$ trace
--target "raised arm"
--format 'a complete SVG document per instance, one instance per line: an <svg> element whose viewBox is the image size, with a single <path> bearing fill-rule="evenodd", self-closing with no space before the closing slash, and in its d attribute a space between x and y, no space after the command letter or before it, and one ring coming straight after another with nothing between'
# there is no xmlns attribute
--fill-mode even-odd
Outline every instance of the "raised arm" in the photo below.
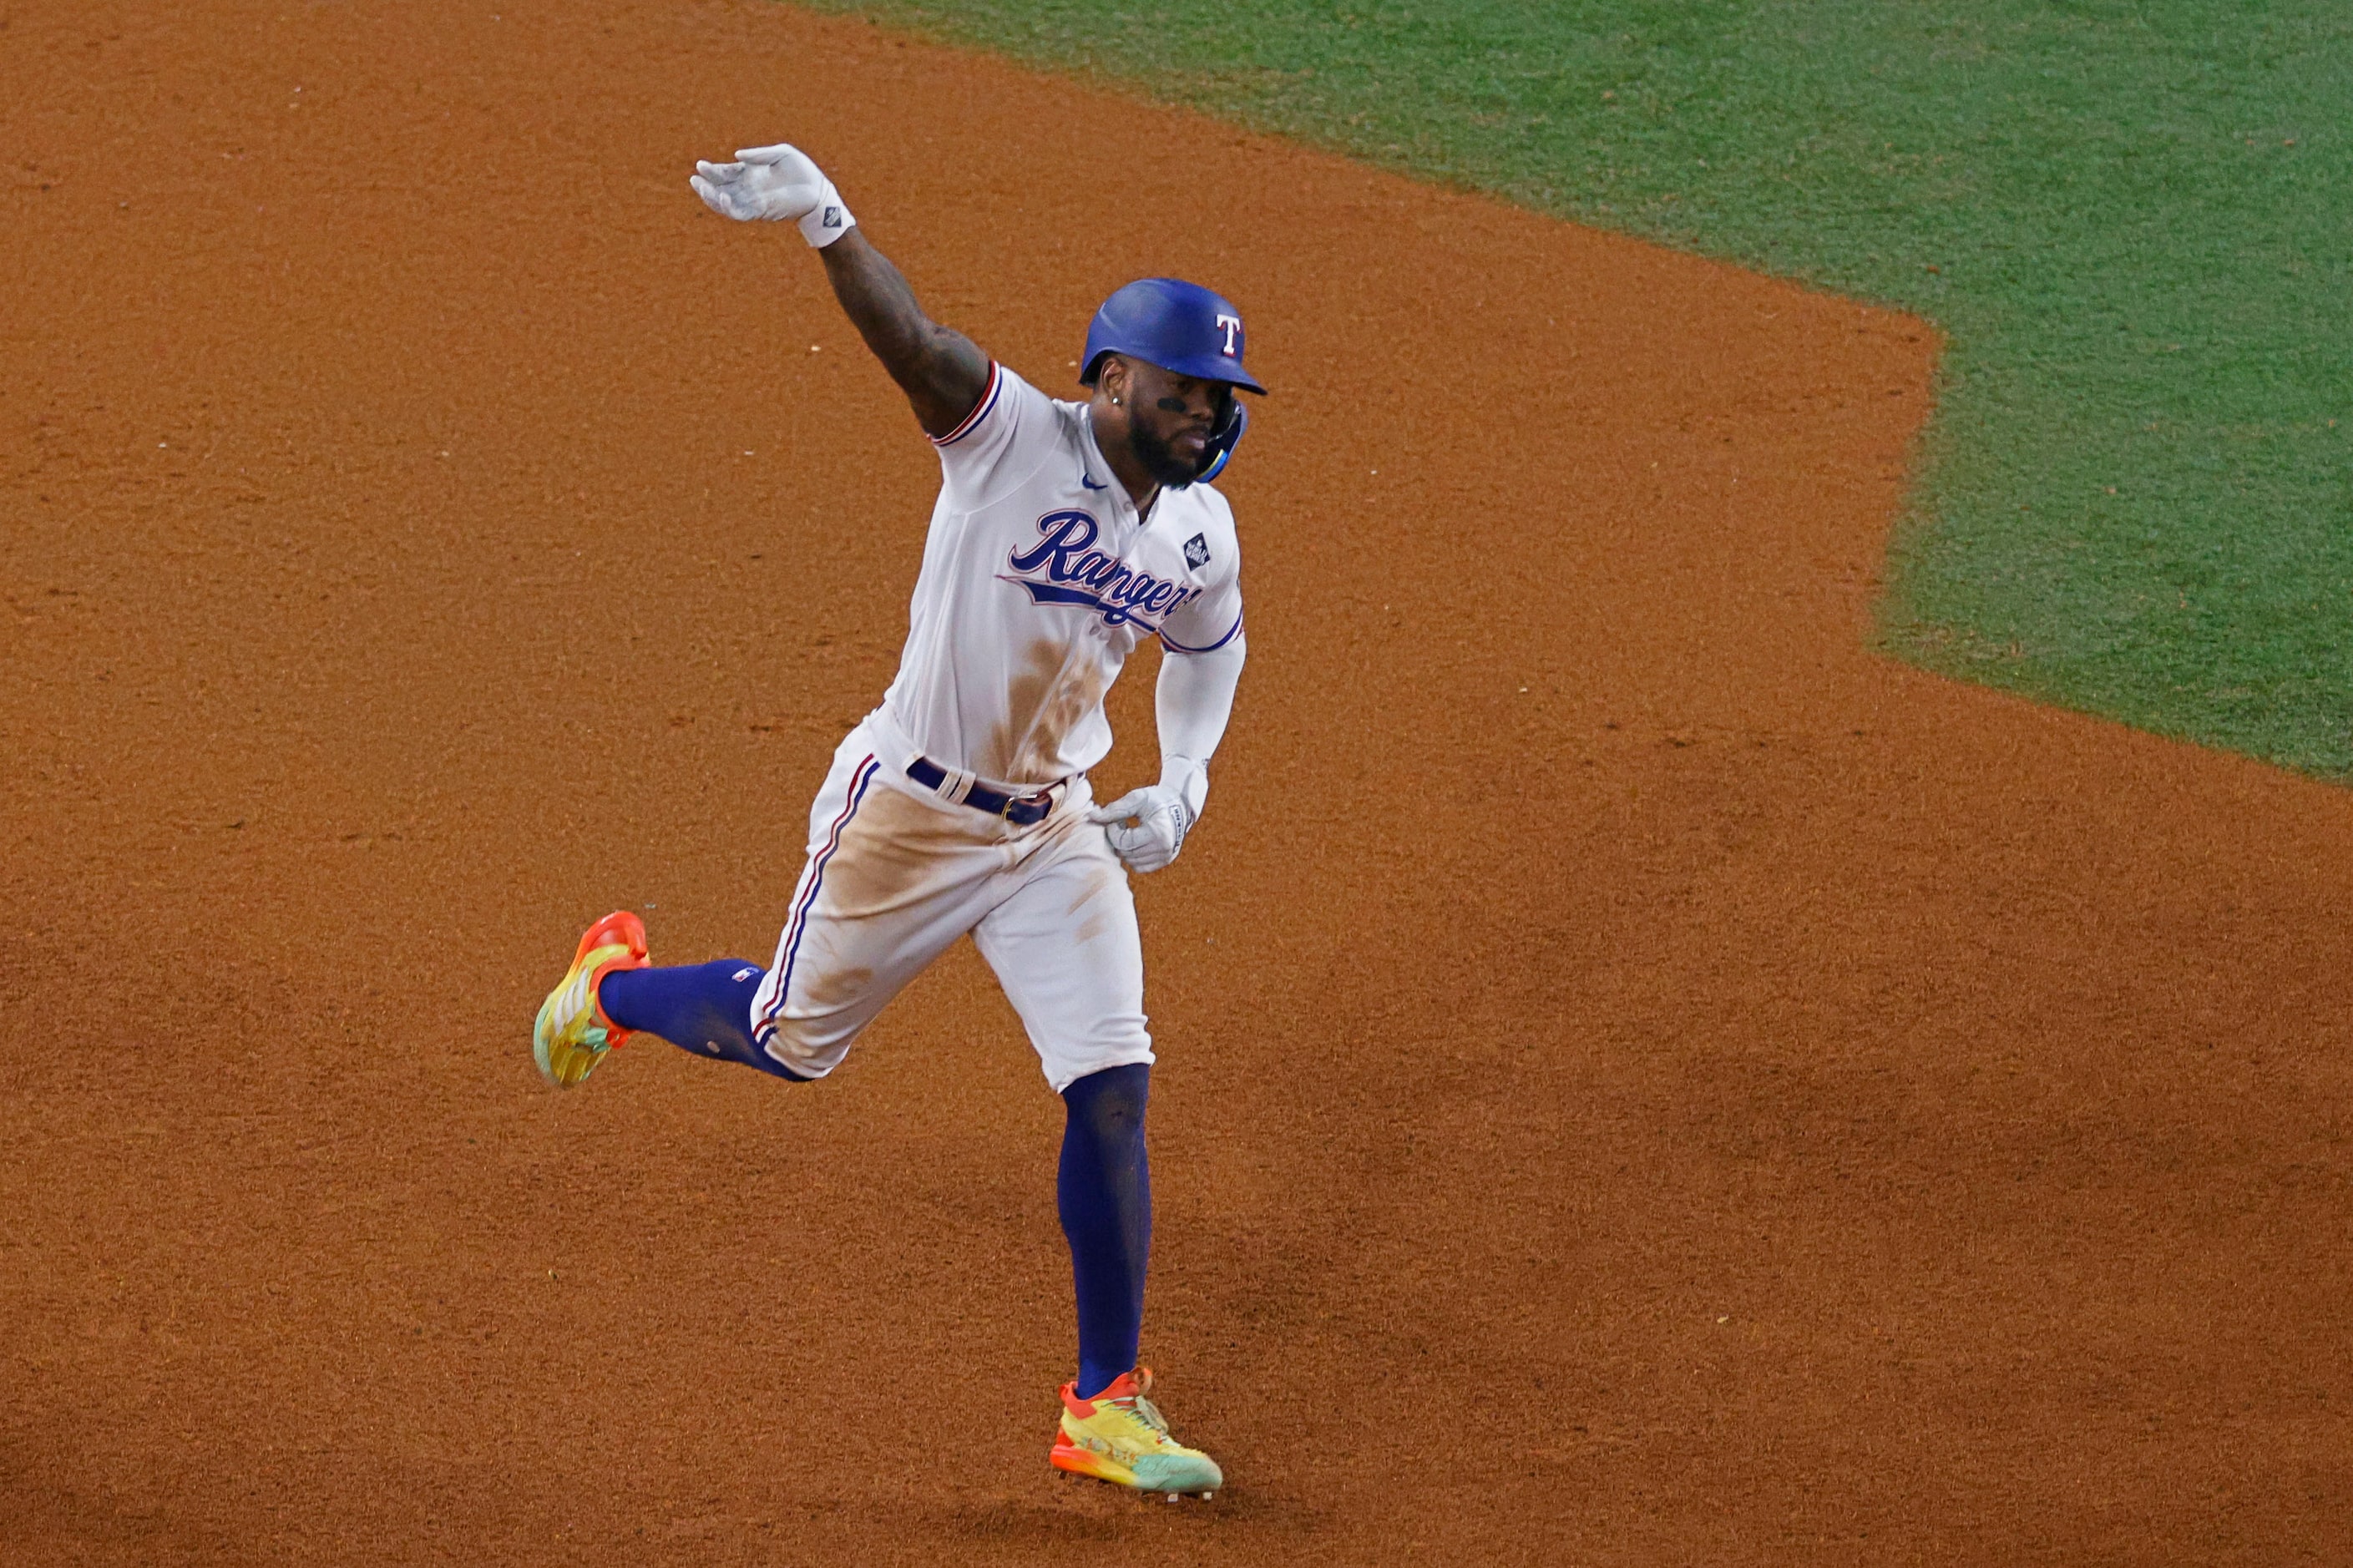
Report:
<svg viewBox="0 0 2353 1568"><path fill-rule="evenodd" d="M922 310L908 282L893 263L854 228L820 252L835 295L869 347L904 392L923 428L933 437L947 435L970 414L986 391L989 358L962 332L931 321Z"/></svg>
<svg viewBox="0 0 2353 1568"><path fill-rule="evenodd" d="M930 436L946 436L974 409L986 389L989 360L968 338L927 318L898 268L863 237L835 187L809 158L786 143L739 151L733 163L699 163L690 184L712 210L739 221L795 221L807 243L820 250L836 298L868 345L906 395L922 426Z"/></svg>

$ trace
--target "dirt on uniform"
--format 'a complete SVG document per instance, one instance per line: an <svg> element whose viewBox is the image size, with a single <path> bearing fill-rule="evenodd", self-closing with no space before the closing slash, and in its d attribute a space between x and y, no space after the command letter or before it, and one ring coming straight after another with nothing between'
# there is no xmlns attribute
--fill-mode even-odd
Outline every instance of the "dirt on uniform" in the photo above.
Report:
<svg viewBox="0 0 2353 1568"><path fill-rule="evenodd" d="M13 934L0 981L0 1557L12 1563L2289 1563L2353 1558L2353 1070L2345 1053L2353 796L2272 770L1930 678L1867 651L1877 576L1939 345L1922 323L870 29L744 0L185 5L32 0L0 16L0 580L6 598L0 873ZM1212 1504L1158 1505L1054 1476L1044 1460L1073 1337L1052 1180L1060 1107L968 945L910 989L830 1080L800 1089L639 1040L570 1095L539 1082L526 1037L583 924L617 905L645 910L658 961L768 956L829 748L888 681L936 479L936 462L794 234L722 223L685 186L693 158L784 137L810 148L937 314L1065 396L1089 310L1132 276L1196 276L1241 302L1267 397L1227 484L1245 540L1251 662L1207 818L1178 867L1139 883L1155 1037L1156 1258L1145 1345L1181 1435L1218 1455L1231 1484ZM1148 658L1116 689L1110 795L1154 773Z"/></svg>

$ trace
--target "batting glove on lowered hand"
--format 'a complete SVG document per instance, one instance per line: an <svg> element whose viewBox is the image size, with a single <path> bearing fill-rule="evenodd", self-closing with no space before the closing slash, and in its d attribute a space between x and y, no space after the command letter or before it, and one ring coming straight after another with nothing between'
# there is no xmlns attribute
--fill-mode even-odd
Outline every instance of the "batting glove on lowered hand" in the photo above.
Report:
<svg viewBox="0 0 2353 1568"><path fill-rule="evenodd" d="M1132 792L1090 813L1088 821L1105 826L1107 841L1117 857L1130 870L1143 875L1164 868L1177 858L1187 834L1205 804L1208 786L1207 772L1196 767L1163 778L1158 784Z"/></svg>
<svg viewBox="0 0 2353 1568"><path fill-rule="evenodd" d="M806 154L787 143L737 151L734 163L699 162L690 184L705 204L722 216L741 221L797 221L807 244L822 249L856 225L832 184Z"/></svg>

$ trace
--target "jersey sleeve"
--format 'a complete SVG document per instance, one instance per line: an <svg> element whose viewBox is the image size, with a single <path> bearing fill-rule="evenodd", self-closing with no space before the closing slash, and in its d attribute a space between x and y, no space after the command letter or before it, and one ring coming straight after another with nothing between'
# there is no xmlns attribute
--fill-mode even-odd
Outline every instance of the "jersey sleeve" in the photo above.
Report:
<svg viewBox="0 0 2353 1568"><path fill-rule="evenodd" d="M946 485L968 500L976 500L989 491L1027 479L1045 458L1058 439L1051 399L992 360L986 387L971 413L952 431L931 438L939 454Z"/></svg>
<svg viewBox="0 0 2353 1568"><path fill-rule="evenodd" d="M1228 647L1242 633L1242 599L1238 541L1229 513L1224 513L1221 497L1219 524L1202 529L1198 542L1209 555L1200 591L1166 616L1158 629L1165 648L1178 653L1206 653Z"/></svg>

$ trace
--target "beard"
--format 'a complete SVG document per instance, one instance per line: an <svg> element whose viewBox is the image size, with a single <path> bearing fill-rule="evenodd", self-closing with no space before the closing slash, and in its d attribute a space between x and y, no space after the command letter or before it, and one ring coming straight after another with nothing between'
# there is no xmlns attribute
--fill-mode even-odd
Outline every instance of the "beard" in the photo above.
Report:
<svg viewBox="0 0 2353 1568"><path fill-rule="evenodd" d="M1198 461L1180 457L1169 443L1145 428L1141 421L1131 421L1127 437L1132 453L1155 483L1166 489L1182 489L1196 480L1203 465Z"/></svg>

